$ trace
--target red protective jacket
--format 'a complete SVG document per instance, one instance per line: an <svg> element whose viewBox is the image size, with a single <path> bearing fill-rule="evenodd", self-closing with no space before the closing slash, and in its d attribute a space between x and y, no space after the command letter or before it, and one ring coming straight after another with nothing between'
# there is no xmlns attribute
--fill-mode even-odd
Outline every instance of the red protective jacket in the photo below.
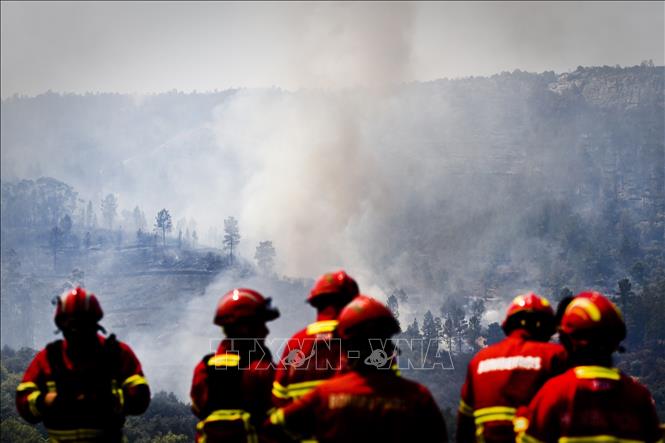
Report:
<svg viewBox="0 0 665 443"><path fill-rule="evenodd" d="M106 339L98 334L99 346L93 352L83 355L76 355L66 340L59 340L51 343L37 354L27 369L21 382L17 388L16 399L17 409L22 417L32 423L43 421L52 441L121 441L125 414L142 414L150 402L150 392L139 362L131 349L126 344L116 341L114 335ZM56 400L50 407L46 407L44 400L46 393L57 393Z"/></svg>
<svg viewBox="0 0 665 443"><path fill-rule="evenodd" d="M465 383L462 388L457 424L457 441L461 443L478 441L493 442L515 442L513 420L518 407L527 406L540 387L550 378L565 371L565 349L560 345L529 340L526 330L517 329L501 342L487 347L478 352L469 364Z"/></svg>
<svg viewBox="0 0 665 443"><path fill-rule="evenodd" d="M273 403L277 406L283 406L304 395L342 369L345 364L345 359L342 355L339 339L332 337L337 326L337 320L324 320L315 322L298 332L288 341L278 364L272 391Z"/></svg>
<svg viewBox="0 0 665 443"><path fill-rule="evenodd" d="M221 342L216 353L205 356L195 368L191 390L192 410L201 421L197 425L197 442L250 442L258 440L257 429L266 418L268 411L272 406L271 399L271 386L274 376L271 353L256 341L251 351L234 348L232 341L227 339ZM248 348L240 342L239 347Z"/></svg>
<svg viewBox="0 0 665 443"><path fill-rule="evenodd" d="M270 423L274 426L280 426L295 437L312 434L320 443L333 442L339 443L372 442L390 443L395 442L447 442L445 422L438 407L427 388L415 382L401 378L392 370L387 370L371 370L360 372L353 370L343 374L339 374L321 384L308 394L271 414Z"/></svg>
<svg viewBox="0 0 665 443"><path fill-rule="evenodd" d="M662 442L663 437L653 399L647 389L632 378L621 373L618 369L599 366L578 366L548 381L537 394L523 414L516 421L516 428L527 431L519 436L520 442L558 442L565 441L569 443L600 442Z"/></svg>

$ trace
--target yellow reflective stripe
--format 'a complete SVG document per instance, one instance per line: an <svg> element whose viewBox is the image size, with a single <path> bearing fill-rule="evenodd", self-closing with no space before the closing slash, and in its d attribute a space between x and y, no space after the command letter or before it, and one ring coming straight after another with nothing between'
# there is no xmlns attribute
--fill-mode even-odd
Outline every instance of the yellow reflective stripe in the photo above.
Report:
<svg viewBox="0 0 665 443"><path fill-rule="evenodd" d="M295 383L287 385L288 397L295 398L303 396L312 390L325 381L326 380L318 380L314 381Z"/></svg>
<svg viewBox="0 0 665 443"><path fill-rule="evenodd" d="M123 388L129 388L134 387L140 385L146 385L148 384L146 378L138 374L136 374L131 376L126 379L125 380L122 385Z"/></svg>
<svg viewBox="0 0 665 443"><path fill-rule="evenodd" d="M47 389L49 393L55 393L57 392L56 388L56 384L55 381L48 381L46 382L47 386Z"/></svg>
<svg viewBox="0 0 665 443"><path fill-rule="evenodd" d="M295 383L290 384L285 387L278 382L277 381L273 382L273 388L272 393L275 397L284 399L301 397L325 381L326 380L314 380L316 381L311 381Z"/></svg>
<svg viewBox="0 0 665 443"><path fill-rule="evenodd" d="M276 425L283 426L285 423L285 419L283 410L280 408L274 412L270 415L269 419L271 424Z"/></svg>
<svg viewBox="0 0 665 443"><path fill-rule="evenodd" d="M463 399L460 399L458 410L461 413L468 416L473 416L473 412L474 412L473 408L468 405Z"/></svg>
<svg viewBox="0 0 665 443"><path fill-rule="evenodd" d="M235 420L249 418L250 416L249 412L242 410L218 410L214 411L204 419L204 422L218 421L231 420Z"/></svg>
<svg viewBox="0 0 665 443"><path fill-rule="evenodd" d="M311 381L294 383L287 385L287 389L290 390L296 390L308 388L309 389L313 388L324 382L326 380L315 380Z"/></svg>
<svg viewBox="0 0 665 443"><path fill-rule="evenodd" d="M600 311L598 307L589 299L585 298L575 298L567 307L565 311L567 313L571 312L576 309L581 309L586 315L586 317L590 318L593 322L599 322L602 316Z"/></svg>
<svg viewBox="0 0 665 443"><path fill-rule="evenodd" d="M16 391L18 392L22 392L28 390L38 389L37 385L33 382L22 382L17 386Z"/></svg>
<svg viewBox="0 0 665 443"><path fill-rule="evenodd" d="M106 431L99 429L88 429L80 428L82 429L64 430L59 430L47 429L50 438L58 441L65 440L80 441L84 441L97 438L104 437Z"/></svg>
<svg viewBox="0 0 665 443"><path fill-rule="evenodd" d="M118 385L117 380L113 379L111 382L112 386L111 391L112 389L112 394L115 396L118 401L118 403L117 408L118 408L117 412L121 413L124 409L124 392L122 388L118 387Z"/></svg>
<svg viewBox="0 0 665 443"><path fill-rule="evenodd" d="M516 408L503 406L497 406L493 407L480 408L474 411L473 416L478 417L490 414L498 414L496 413L510 414L514 415L516 411Z"/></svg>
<svg viewBox="0 0 665 443"><path fill-rule="evenodd" d="M37 417L41 416L40 412L37 407L37 400L41 393L38 389L29 394L27 398L28 402L29 409L33 416Z"/></svg>
<svg viewBox="0 0 665 443"><path fill-rule="evenodd" d="M331 332L335 330L338 324L338 320L327 320L323 321L319 321L311 324L307 326L306 332L308 335L312 335L325 332Z"/></svg>
<svg viewBox="0 0 665 443"><path fill-rule="evenodd" d="M238 366L240 360L240 356L236 354L219 354L221 355L216 355L210 358L208 362L208 366Z"/></svg>
<svg viewBox="0 0 665 443"><path fill-rule="evenodd" d="M511 421L515 418L516 409L511 407L497 406L495 407L490 407L478 409L474 411L473 416L474 416L476 425L477 425L492 421Z"/></svg>
<svg viewBox="0 0 665 443"><path fill-rule="evenodd" d="M598 435L596 436L572 437L563 437L559 438L558 442L561 443L644 443L644 441L640 440L624 439L609 435Z"/></svg>
<svg viewBox="0 0 665 443"><path fill-rule="evenodd" d="M278 382L274 380L273 385L272 394L276 397L281 399L285 399L289 398L288 391L288 389L283 386Z"/></svg>
<svg viewBox="0 0 665 443"><path fill-rule="evenodd" d="M579 366L574 369L575 374L578 379L592 379L599 378L615 380L620 380L620 372L618 368L610 368L599 366Z"/></svg>
<svg viewBox="0 0 665 443"><path fill-rule="evenodd" d="M206 424L217 421L229 421L242 420L247 434L247 443L258 443L258 437L254 428L250 421L251 417L250 413L244 410L238 409L222 409L220 410L215 410L203 420L197 424L197 429L205 435L203 431ZM203 436L199 441L204 441L207 439Z"/></svg>

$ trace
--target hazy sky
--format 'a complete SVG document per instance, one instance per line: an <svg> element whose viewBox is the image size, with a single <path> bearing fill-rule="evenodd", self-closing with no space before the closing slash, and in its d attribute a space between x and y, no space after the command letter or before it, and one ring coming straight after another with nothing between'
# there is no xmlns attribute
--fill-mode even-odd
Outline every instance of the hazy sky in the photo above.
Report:
<svg viewBox="0 0 665 443"><path fill-rule="evenodd" d="M513 69L565 72L582 65L633 65L650 58L658 65L664 64L665 2L555 2L353 3L117 2L2 2L2 98L17 93L34 95L49 90L75 92L98 91L129 92L158 92L172 89L201 91L237 87L276 86L286 88L334 87L373 83L376 77L393 82L491 74Z"/></svg>

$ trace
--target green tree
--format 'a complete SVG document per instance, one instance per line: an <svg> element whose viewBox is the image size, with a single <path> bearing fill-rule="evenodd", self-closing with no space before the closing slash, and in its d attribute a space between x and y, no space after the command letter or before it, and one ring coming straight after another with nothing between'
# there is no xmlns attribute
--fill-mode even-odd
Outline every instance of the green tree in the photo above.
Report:
<svg viewBox="0 0 665 443"><path fill-rule="evenodd" d="M460 303L453 297L449 297L441 308L441 312L443 320L443 331L449 342L449 348L451 353L455 345L457 348L457 352L461 354L463 340L468 324L466 320L464 310Z"/></svg>
<svg viewBox="0 0 665 443"><path fill-rule="evenodd" d="M399 306L397 297L392 294L388 297L387 301L387 305L390 310L396 319L400 318L399 317Z"/></svg>
<svg viewBox="0 0 665 443"><path fill-rule="evenodd" d="M618 296L619 305L622 311L625 311L628 306L629 299L634 295L632 288L632 284L628 278L623 278L617 282L618 286L618 291L614 294Z"/></svg>
<svg viewBox="0 0 665 443"><path fill-rule="evenodd" d="M114 221L117 215L118 202L116 197L112 194L108 194L101 202L101 212L108 229L112 229Z"/></svg>
<svg viewBox="0 0 665 443"><path fill-rule="evenodd" d="M501 327L498 322L493 322L488 325L485 333L486 337L486 344L491 345L500 342L505 336L505 335Z"/></svg>
<svg viewBox="0 0 665 443"><path fill-rule="evenodd" d="M56 272L57 266L57 254L63 244L63 240L64 234L62 230L59 226L55 226L50 230L49 237L49 247L51 251L53 259L53 271Z"/></svg>
<svg viewBox="0 0 665 443"><path fill-rule="evenodd" d="M430 355L436 355L441 334L442 328L441 319L437 317L434 317L430 310L428 310L423 318L422 335L426 342L425 346L429 346L429 349L435 351L428 354Z"/></svg>
<svg viewBox="0 0 665 443"><path fill-rule="evenodd" d="M224 248L229 254L229 260L232 264L234 257L233 253L235 248L239 243L241 237L239 232L238 221L232 216L231 216L224 220L224 229L225 233L223 241Z"/></svg>
<svg viewBox="0 0 665 443"><path fill-rule="evenodd" d="M170 213L167 209L162 209L157 213L155 224L155 228L161 231L163 241L163 245L165 248L166 244L165 239L166 233L172 231L172 221Z"/></svg>
<svg viewBox="0 0 665 443"><path fill-rule="evenodd" d="M485 306L483 298L477 298L470 301L468 305L468 309L470 313L468 320L466 331L465 331L468 344L475 350L476 350L480 347L479 340L482 334L482 324L481 326L482 317L485 312Z"/></svg>
<svg viewBox="0 0 665 443"><path fill-rule="evenodd" d="M262 241L256 248L255 259L259 268L266 274L271 274L274 266L274 261L276 254L275 249L271 241Z"/></svg>

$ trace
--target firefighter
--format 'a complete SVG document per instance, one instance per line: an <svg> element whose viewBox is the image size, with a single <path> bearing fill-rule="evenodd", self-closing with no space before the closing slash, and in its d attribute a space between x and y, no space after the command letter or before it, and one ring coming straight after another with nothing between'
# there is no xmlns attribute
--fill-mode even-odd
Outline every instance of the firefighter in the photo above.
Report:
<svg viewBox="0 0 665 443"><path fill-rule="evenodd" d="M338 318L338 334L342 341L342 348L347 356L348 371L343 372L320 384L306 395L271 413L269 423L274 427L281 428L294 437L313 434L320 443L347 442L447 442L445 422L437 405L427 388L415 382L407 380L397 375L391 367L395 347L389 338L400 331L398 322L387 307L370 297L359 294L343 309Z"/></svg>
<svg viewBox="0 0 665 443"><path fill-rule="evenodd" d="M273 403L277 406L284 406L294 399L302 396L341 369L343 363L339 340L333 337L338 323L337 318L340 312L359 292L357 282L341 269L336 272L323 274L315 283L306 301L317 310L316 322L310 324L305 328L295 333L285 346L282 357L279 362L272 391Z"/></svg>
<svg viewBox="0 0 665 443"><path fill-rule="evenodd" d="M626 335L626 327L619 309L600 292L582 292L576 296L566 308L560 325L559 338L569 352L571 369L547 382L533 399L525 413L515 421L515 427L520 432L519 441L524 442L662 442L663 437L653 399L647 389L635 380L613 367L612 356Z"/></svg>
<svg viewBox="0 0 665 443"><path fill-rule="evenodd" d="M553 309L545 298L533 293L516 296L509 307L502 328L507 337L497 344L491 345L479 351L469 363L465 382L462 388L457 418L457 442L515 442L513 423L517 408L527 406L538 390L548 379L563 372L566 364L565 349L559 344L547 343L555 331L555 317Z"/></svg>
<svg viewBox="0 0 665 443"><path fill-rule="evenodd" d="M65 339L51 342L35 356L17 389L16 402L20 415L30 423L44 422L51 442L122 442L122 429L126 414L135 415L142 414L148 407L150 400L150 391L138 360L128 345L119 341L111 334L107 339L98 333L102 328L98 322L103 318L103 312L96 296L78 287L57 298L55 322Z"/></svg>
<svg viewBox="0 0 665 443"><path fill-rule="evenodd" d="M226 338L221 341L216 352L205 356L195 368L191 390L192 411L200 420L196 427L197 433L196 438L197 442L258 442L257 427L264 421L271 406L271 385L274 378L274 370L271 353L265 346L265 339L269 332L265 323L279 317L278 309L272 307L270 298L265 298L255 290L239 288L230 291L221 298L217 306L214 323L222 327Z"/></svg>

